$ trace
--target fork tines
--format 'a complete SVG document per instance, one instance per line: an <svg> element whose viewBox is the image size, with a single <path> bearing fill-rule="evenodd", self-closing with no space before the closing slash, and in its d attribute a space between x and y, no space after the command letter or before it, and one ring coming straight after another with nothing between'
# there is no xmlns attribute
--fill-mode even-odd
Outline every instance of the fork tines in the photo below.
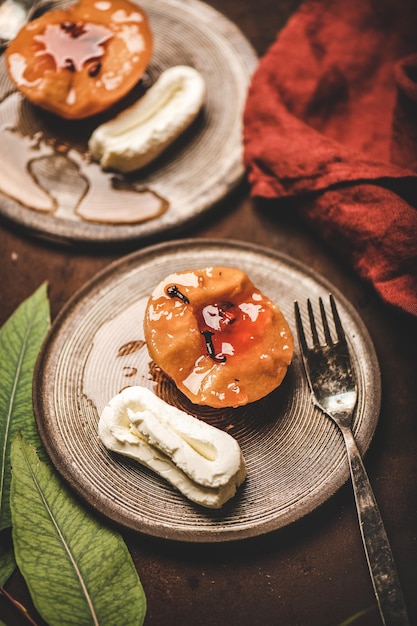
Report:
<svg viewBox="0 0 417 626"><path fill-rule="evenodd" d="M346 343L346 338L334 298L332 294L328 294L338 343ZM319 299L319 306L325 342L329 346L334 345L323 300L320 296ZM302 350L304 351L308 350L308 346L301 318L300 309L297 300L294 304L295 308L295 316L298 334ZM307 307L313 344L316 347L320 345L320 341L312 305L310 299L307 299Z"/></svg>

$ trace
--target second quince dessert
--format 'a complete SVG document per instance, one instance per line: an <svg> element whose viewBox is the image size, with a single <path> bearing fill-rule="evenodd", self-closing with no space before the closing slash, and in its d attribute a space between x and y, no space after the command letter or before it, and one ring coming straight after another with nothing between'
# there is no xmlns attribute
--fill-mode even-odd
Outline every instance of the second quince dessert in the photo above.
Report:
<svg viewBox="0 0 417 626"><path fill-rule="evenodd" d="M152 34L147 16L138 5L128 0L83 0L65 9L57 9L45 13L23 27L6 51L6 65L10 78L19 90L33 103L66 119L79 119L91 116L107 109L126 95L141 78L152 55Z"/></svg>

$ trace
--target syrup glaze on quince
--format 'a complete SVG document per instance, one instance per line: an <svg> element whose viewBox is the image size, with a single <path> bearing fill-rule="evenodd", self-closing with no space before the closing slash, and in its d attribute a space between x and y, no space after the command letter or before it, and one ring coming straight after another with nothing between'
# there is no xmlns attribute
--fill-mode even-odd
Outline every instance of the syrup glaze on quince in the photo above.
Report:
<svg viewBox="0 0 417 626"><path fill-rule="evenodd" d="M293 339L291 331L280 309L256 288L245 273L239 269L227 267L212 267L171 274L156 287L149 301L145 315L144 330L150 356L165 373L172 378L179 389L194 403L215 407L238 406L260 399L280 385L291 362L293 351Z"/></svg>
<svg viewBox="0 0 417 626"><path fill-rule="evenodd" d="M61 117L72 120L86 118L104 111L122 99L139 82L150 60L153 48L153 35L146 15L136 3L129 0L81 0L65 8L47 11L23 27L7 49L5 55L6 65L10 78L21 93L33 103Z"/></svg>

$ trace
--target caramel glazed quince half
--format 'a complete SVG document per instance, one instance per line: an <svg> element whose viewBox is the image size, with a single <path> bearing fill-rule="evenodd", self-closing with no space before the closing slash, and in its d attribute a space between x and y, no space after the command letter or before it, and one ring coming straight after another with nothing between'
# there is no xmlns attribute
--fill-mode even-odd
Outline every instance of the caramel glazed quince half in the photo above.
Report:
<svg viewBox="0 0 417 626"><path fill-rule="evenodd" d="M127 94L141 78L152 55L153 39L147 16L138 5L128 0L82 0L64 9L49 10L23 27L6 51L6 66L12 82L31 102L61 117L69 119L79 119L94 115L109 108Z"/></svg>
<svg viewBox="0 0 417 626"><path fill-rule="evenodd" d="M231 406L235 407L255 401L267 395L280 385L292 360L294 346L292 334L288 324L278 306L258 290L242 270L229 267L209 267L170 274L158 284L148 301L144 322L145 337L151 358L174 382L192 403L218 408Z"/></svg>

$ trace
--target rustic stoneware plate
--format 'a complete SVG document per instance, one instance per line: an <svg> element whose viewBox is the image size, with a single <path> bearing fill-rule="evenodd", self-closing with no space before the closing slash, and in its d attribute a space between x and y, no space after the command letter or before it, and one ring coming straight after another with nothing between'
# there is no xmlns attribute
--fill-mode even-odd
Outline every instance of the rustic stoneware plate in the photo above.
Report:
<svg viewBox="0 0 417 626"><path fill-rule="evenodd" d="M295 333L293 312L294 300L299 301L305 315L305 300L334 294L347 335L359 388L359 398L354 423L354 431L361 450L366 452L374 433L380 408L380 380L378 362L369 336L355 309L330 283L295 261L272 251L240 243L192 239L151 246L124 258L99 274L74 296L55 321L39 357L34 382L34 404L38 427L45 446L57 469L80 495L105 515L126 527L155 536L178 540L200 542L224 541L255 536L287 525L316 508L346 482L349 472L342 438L333 423L312 406L297 346L292 364L281 387L261 401L236 409L217 410L191 405L156 368L151 361L145 344L142 323L146 303L156 284L171 272L217 265L235 266L243 269L261 290L279 305ZM144 384L167 401L229 432L240 443L247 465L247 480L236 496L219 511L208 510L191 503L157 476L135 462L108 452L98 439L97 428L100 412L113 395L126 386Z"/></svg>
<svg viewBox="0 0 417 626"><path fill-rule="evenodd" d="M34 107L13 89L5 68L4 55L0 59L0 216L40 236L69 243L104 243L133 241L155 237L162 233L174 231L187 222L193 221L210 209L237 185L244 173L242 161L242 114L250 77L257 63L256 54L239 29L219 12L198 0L144 0L139 3L148 15L154 36L154 52L145 76L134 91L110 112L88 120L68 122ZM168 68L175 65L187 65L196 68L204 76L207 92L204 107L195 121L173 145L151 165L127 177L104 172L88 156L88 139L96 126L130 104ZM143 213L149 210L161 213L158 217L141 222Z"/></svg>

